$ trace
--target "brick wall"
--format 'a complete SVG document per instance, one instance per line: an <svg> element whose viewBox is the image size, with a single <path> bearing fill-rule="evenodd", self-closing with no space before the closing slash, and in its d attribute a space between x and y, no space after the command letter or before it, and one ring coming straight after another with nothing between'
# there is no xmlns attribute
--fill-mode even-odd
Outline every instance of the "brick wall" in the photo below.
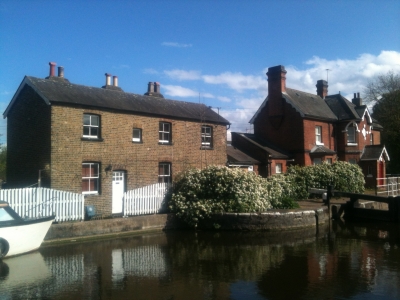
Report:
<svg viewBox="0 0 400 300"><path fill-rule="evenodd" d="M49 185L49 174L48 170L50 165L50 107L35 93L31 87L25 86L20 92L18 100L10 111L7 117L7 188L22 188L30 186L38 182L39 170L44 170L41 172L42 178L43 185Z"/></svg>
<svg viewBox="0 0 400 300"><path fill-rule="evenodd" d="M79 107L73 108L53 104L51 112L52 117L51 126L51 188L81 193L82 189L81 184L82 162L100 162L101 174L101 186L99 195L92 195L85 197L86 204L94 204L98 212L111 213L112 183L112 170L122 170L126 172L126 189L128 190L158 182L158 162L168 162L172 164L172 173L174 177L180 172L190 167L203 168L209 165L225 165L227 160L226 151L226 125L203 124L213 126L213 150L201 150L201 123L163 118L156 118L106 110L96 110ZM82 140L82 122L84 113L90 113L99 115L101 119L101 135L102 141L92 141ZM159 145L159 121L171 122L172 126L172 145ZM132 128L142 128L142 143L132 143Z"/></svg>

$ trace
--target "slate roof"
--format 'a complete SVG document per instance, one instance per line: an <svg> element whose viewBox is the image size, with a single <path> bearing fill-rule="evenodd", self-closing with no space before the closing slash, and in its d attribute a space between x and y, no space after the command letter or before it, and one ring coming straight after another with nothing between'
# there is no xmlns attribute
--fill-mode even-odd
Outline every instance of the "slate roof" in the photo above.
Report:
<svg viewBox="0 0 400 300"><path fill-rule="evenodd" d="M166 99L124 92L120 89L109 89L85 86L71 83L67 80L63 80L45 79L28 76L26 76L3 115L5 117L18 97L19 93L25 85L31 86L43 99L48 104L63 104L75 106L76 105L123 111L135 114L174 118L188 120L208 122L227 125L231 123L219 115L210 108L203 104Z"/></svg>
<svg viewBox="0 0 400 300"><path fill-rule="evenodd" d="M272 159L289 159L289 154L279 149L275 146L267 141L257 137L253 134L243 133L235 133L241 135L242 137L246 139L250 142L261 148L270 154Z"/></svg>
<svg viewBox="0 0 400 300"><path fill-rule="evenodd" d="M259 164L260 162L230 144L227 145L227 150L228 162L232 163L233 162L244 164L252 165L255 164Z"/></svg>
<svg viewBox="0 0 400 300"><path fill-rule="evenodd" d="M286 88L286 93L282 93L282 96L298 111L305 117L332 120L336 121L337 119L336 115L332 111L325 101L319 96L314 94L304 92L289 88Z"/></svg>
<svg viewBox="0 0 400 300"><path fill-rule="evenodd" d="M348 120L361 119L365 111L366 107L362 107L356 108L356 106L341 95L339 94L335 94L333 95L329 95L325 97L325 101L334 114L336 115L339 121L344 120Z"/></svg>
<svg viewBox="0 0 400 300"><path fill-rule="evenodd" d="M389 162L390 159L387 152L385 147L381 145L368 145L364 147L363 152L361 156L360 160L364 161L369 160L375 160L373 161L379 160L382 155L384 155Z"/></svg>
<svg viewBox="0 0 400 300"><path fill-rule="evenodd" d="M336 154L336 152L322 145L317 145L313 147L310 152L312 154Z"/></svg>

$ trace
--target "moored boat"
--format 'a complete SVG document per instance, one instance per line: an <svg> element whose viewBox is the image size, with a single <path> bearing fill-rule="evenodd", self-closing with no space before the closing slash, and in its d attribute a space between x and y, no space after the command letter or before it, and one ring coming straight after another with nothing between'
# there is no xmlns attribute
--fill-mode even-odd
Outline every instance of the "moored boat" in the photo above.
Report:
<svg viewBox="0 0 400 300"><path fill-rule="evenodd" d="M0 258L13 256L33 251L39 248L52 223L56 216L43 217L41 218L22 218L9 206L7 202L0 201Z"/></svg>

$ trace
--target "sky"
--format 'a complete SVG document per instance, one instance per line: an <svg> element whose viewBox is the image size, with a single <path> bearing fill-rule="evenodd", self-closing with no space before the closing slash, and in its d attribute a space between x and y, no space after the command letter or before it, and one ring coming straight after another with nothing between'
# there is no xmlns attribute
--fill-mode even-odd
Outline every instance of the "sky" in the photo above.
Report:
<svg viewBox="0 0 400 300"><path fill-rule="evenodd" d="M119 85L125 92L143 94L147 91L148 82L159 82L164 98L200 103L210 106L231 122L230 132L251 132L250 119L267 96L268 86L266 74L268 67L283 65L287 71L287 87L316 94L316 82L321 79L328 80L328 94L340 93L350 101L354 92L362 93L368 81L389 71L400 72L400 0L326 1L212 0L95 1L61 0L56 1L34 0L0 0L0 110L4 112L23 79L25 75L43 78L49 75L49 61L64 67L65 77L72 83L96 87L105 85L105 72L118 77ZM6 144L6 119L0 118L0 143Z"/></svg>

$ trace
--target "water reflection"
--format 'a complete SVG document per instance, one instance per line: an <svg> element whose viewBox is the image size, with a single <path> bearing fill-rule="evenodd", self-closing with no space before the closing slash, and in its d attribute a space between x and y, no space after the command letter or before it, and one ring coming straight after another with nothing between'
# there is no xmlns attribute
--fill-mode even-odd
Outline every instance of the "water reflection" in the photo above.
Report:
<svg viewBox="0 0 400 300"><path fill-rule="evenodd" d="M373 299L379 297L390 299L400 298L400 254L399 225L376 224L334 223L331 227L321 228L316 235L315 228L297 231L273 233L261 232L197 232L187 231L171 232L42 248L39 252L6 259L0 265L0 299L123 299L127 298L144 299L316 299L333 298L354 298Z"/></svg>

